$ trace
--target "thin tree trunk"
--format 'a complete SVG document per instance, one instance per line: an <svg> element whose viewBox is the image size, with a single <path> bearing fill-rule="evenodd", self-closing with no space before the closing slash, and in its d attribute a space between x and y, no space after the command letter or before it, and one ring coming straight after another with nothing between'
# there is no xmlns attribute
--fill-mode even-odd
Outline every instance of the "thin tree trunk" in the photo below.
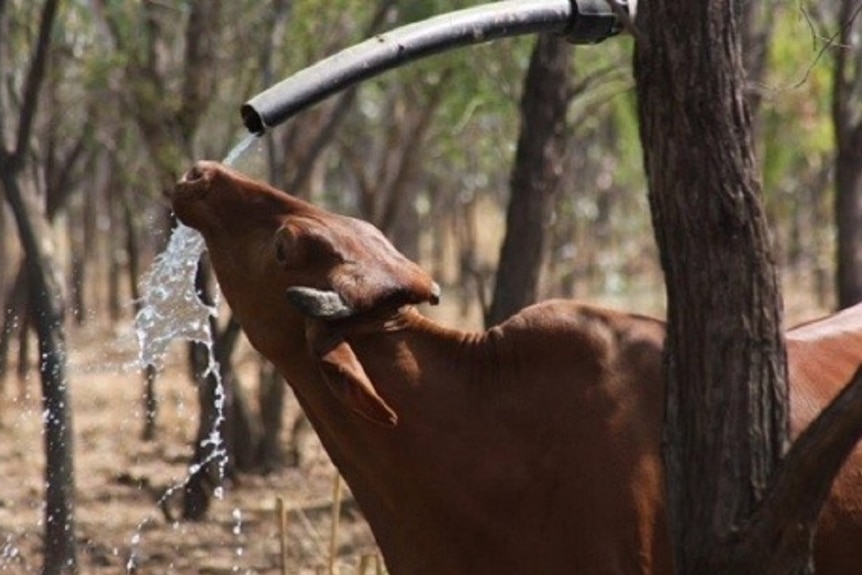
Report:
<svg viewBox="0 0 862 575"><path fill-rule="evenodd" d="M4 381L7 375L11 342L15 334L22 329L21 325L26 299L27 288L26 283L27 273L25 264L23 261L18 264L18 268L5 296L4 302L2 332L0 330L0 381Z"/></svg>
<svg viewBox="0 0 862 575"><path fill-rule="evenodd" d="M135 313L136 315L141 308L142 302L138 281L140 277L139 250L137 231L137 227L131 205L131 198L124 194L120 198L123 222L125 230L125 249L127 256L129 269L130 291ZM144 421L141 434L142 441L151 441L155 439L157 434L157 423L159 402L156 390L156 384L158 377L158 372L155 366L148 364L143 369L144 383L143 405L144 413ZM115 249L112 245L110 258L113 263L116 259L113 253ZM119 270L115 270L115 275L119 277Z"/></svg>
<svg viewBox="0 0 862 575"><path fill-rule="evenodd" d="M39 368L41 377L44 418L44 443L46 456L45 477L45 545L43 575L57 575L78 572L75 545L73 447L72 421L68 395L66 369L67 359L63 326L63 312L58 274L43 247L50 236L47 222L38 216L36 208L23 197L16 181L9 170L1 169L7 198L15 214L25 252L31 307L40 311L33 318L39 341Z"/></svg>
<svg viewBox="0 0 862 575"><path fill-rule="evenodd" d="M284 463L281 445L281 434L283 427L283 412L287 386L286 382L280 377L272 364L263 359L259 371L259 399L262 433L257 448L256 462L264 472L269 472L280 468Z"/></svg>
<svg viewBox="0 0 862 575"><path fill-rule="evenodd" d="M16 376L18 380L19 388L19 397L26 397L27 393L26 387L26 383L29 378L31 368L30 355L30 331L32 327L32 306L37 304L33 302L28 282L23 301L22 311L18 319L18 329L17 333L19 338Z"/></svg>
<svg viewBox="0 0 862 575"><path fill-rule="evenodd" d="M195 342L189 345L191 367L198 391L200 417L191 464L194 471L183 489L183 518L193 520L202 519L208 510L213 493L225 479L232 476L238 468L247 468L251 465L248 458L253 456L257 439L252 430L249 411L231 361L231 356L241 333L240 325L232 317L223 331L219 332L215 320L211 317L211 328L214 340L212 353L218 365L218 372L210 371L209 350L203 345ZM200 299L208 305L212 305L208 282L209 272L203 265L197 275L196 282ZM241 446L242 456L238 457L238 446Z"/></svg>
<svg viewBox="0 0 862 575"><path fill-rule="evenodd" d="M118 186L123 192L118 197L104 189L103 196L110 208L111 230L117 229L119 222L123 222L125 236L121 238L115 233L104 239L107 252L107 261L108 275L106 279L108 297L107 306L108 316L113 324L119 322L122 316L122 284L124 277L120 245L123 247L127 261L126 278L131 288L130 293L135 315L140 307L138 285L140 269L136 230L128 227L130 218L126 214L128 200L126 196L125 186ZM111 173L108 177L108 184L104 187L108 189L115 178L114 161L111 161Z"/></svg>
<svg viewBox="0 0 862 575"><path fill-rule="evenodd" d="M835 172L836 199L835 218L837 233L837 264L838 308L845 308L862 301L862 130L858 130L858 136L853 143L841 142L836 155Z"/></svg>
<svg viewBox="0 0 862 575"><path fill-rule="evenodd" d="M754 119L753 124L755 131L759 131L759 124L758 117L764 91L764 81L769 51L773 34L775 21L774 12L777 8L777 0L761 0L754 2L747 0L737 0L740 13L740 19L742 31L742 53L745 76L745 94L751 115Z"/></svg>
<svg viewBox="0 0 862 575"><path fill-rule="evenodd" d="M862 107L859 103L862 93L862 43L859 36L862 31L862 7L857 0L841 0L838 16L839 38L835 45L834 78L832 114L837 150L835 168L836 199L835 206L835 220L837 232L837 292L839 309L862 301Z"/></svg>
<svg viewBox="0 0 862 575"><path fill-rule="evenodd" d="M4 201L0 198L0 269L8 270L12 267L13 263L12 253L10 249L10 241L11 235L8 231L7 226L7 212ZM10 286L11 277L4 273L0 279L0 293L6 294ZM2 13L0 13L0 22L2 22Z"/></svg>
<svg viewBox="0 0 862 575"><path fill-rule="evenodd" d="M571 92L571 57L572 47L559 37L544 34L537 40L525 80L521 106L521 129L510 183L511 195L507 211L506 234L501 249L492 303L485 319L486 326L495 325L536 300L546 241L546 229L549 224L555 194L561 177L566 144L566 118Z"/></svg>

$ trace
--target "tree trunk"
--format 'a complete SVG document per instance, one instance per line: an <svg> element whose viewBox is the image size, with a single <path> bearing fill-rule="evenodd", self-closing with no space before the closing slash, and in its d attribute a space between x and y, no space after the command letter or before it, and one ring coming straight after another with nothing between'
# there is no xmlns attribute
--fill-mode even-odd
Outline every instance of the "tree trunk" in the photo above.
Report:
<svg viewBox="0 0 862 575"><path fill-rule="evenodd" d="M30 331L33 326L33 307L39 304L32 300L32 293L27 283L27 290L24 294L24 303L21 314L18 318L18 339L19 339L16 376L18 380L19 390L19 397L27 397L26 383L29 378L31 369L30 352Z"/></svg>
<svg viewBox="0 0 862 575"><path fill-rule="evenodd" d="M26 303L27 283L27 274L25 262L19 262L17 270L5 296L3 312L2 329L0 333L0 382L4 381L7 375L10 349L12 339L18 331L23 329L21 324Z"/></svg>
<svg viewBox="0 0 862 575"><path fill-rule="evenodd" d="M282 467L284 460L281 444L281 432L283 428L283 411L287 385L277 372L272 364L267 361L263 360L259 372L259 402L262 432L257 448L256 464L265 472L273 471Z"/></svg>
<svg viewBox="0 0 862 575"><path fill-rule="evenodd" d="M554 197L561 175L566 142L566 117L571 91L571 57L572 47L559 37L543 34L538 38L524 83L521 105L521 129L510 183L511 195L507 211L506 233L501 249L492 302L484 322L489 326L498 323L536 300L541 268L544 257L546 233L554 203Z"/></svg>
<svg viewBox="0 0 862 575"><path fill-rule="evenodd" d="M214 373L209 360L209 350L202 344L194 342L189 345L193 378L198 388L199 412L199 425L190 467L194 470L183 488L183 519L198 520L205 516L215 489L219 487L224 479L232 476L237 469L249 469L257 441L248 408L231 361L231 356L241 333L241 329L237 321L232 318L220 333L215 322L211 317L211 328L213 335L213 355L219 369ZM212 305L208 282L210 274L206 266L201 266L196 279L199 296L204 303Z"/></svg>
<svg viewBox="0 0 862 575"><path fill-rule="evenodd" d="M745 94L751 115L754 119L753 124L755 131L759 130L758 117L764 89L767 61L775 23L774 12L777 8L777 0L762 0L755 2L744 0L738 0L742 33L742 53L745 76Z"/></svg>
<svg viewBox="0 0 862 575"><path fill-rule="evenodd" d="M103 163L104 174L100 179L98 186L97 202L107 206L111 232L109 237L103 239L108 273L105 288L108 294L107 309L110 320L114 323L119 322L126 310L126 302L122 298L123 281L128 281L130 298L133 306L133 318L141 307L139 284L140 277L140 249L138 239L138 227L131 202L132 190L121 182L120 175L122 168L116 154L109 154ZM115 139L122 139L123 135L122 129L114 132ZM116 234L114 230L122 231Z"/></svg>
<svg viewBox="0 0 862 575"><path fill-rule="evenodd" d="M0 269L7 270L11 268L12 264L12 254L10 248L10 243L11 235L7 230L7 211L5 205L5 201L0 201ZM11 278L4 274L0 279L0 293L5 294L9 288L9 282ZM0 9L0 22L2 22L2 9Z"/></svg>
<svg viewBox="0 0 862 575"><path fill-rule="evenodd" d="M0 162L4 188L19 227L19 233L25 253L31 309L38 310L33 316L39 341L39 368L41 379L44 416L45 478L45 543L43 574L48 575L75 573L77 568L74 515L73 433L67 385L66 368L67 359L63 326L63 311L59 276L50 257L51 249L49 245L51 232L47 223L34 204L22 195L12 171Z"/></svg>
<svg viewBox="0 0 862 575"><path fill-rule="evenodd" d="M233 384L223 376L221 363L215 372L209 358L210 350L203 344L193 341L188 344L190 374L197 388L199 420L190 464L191 474L183 489L183 519L200 520L206 515L214 489L220 486L224 478L230 473L228 457L227 430L227 416L231 404L227 386ZM207 305L213 305L206 267L201 261L195 280L198 297ZM213 340L213 359L220 363L223 358L215 356L218 328L214 318L210 318L210 327Z"/></svg>
<svg viewBox="0 0 862 575"><path fill-rule="evenodd" d="M761 501L787 445L787 391L780 290L761 201L750 132L750 118L744 96L739 20L732 0L693 2L655 0L640 6L638 22L643 38L637 44L635 62L639 118L652 217L667 286L668 328L666 351L666 419L664 437L668 492L668 507L677 574L767 574L774 547L743 551L734 536Z"/></svg>
<svg viewBox="0 0 862 575"><path fill-rule="evenodd" d="M860 5L854 0L841 0L838 16L839 37L835 44L834 81L832 108L832 115L837 147L835 170L836 200L835 205L835 217L837 233L837 291L839 308L847 307L862 300L862 106L860 100L862 92L862 41L859 37L862 32L862 19L859 15Z"/></svg>
<svg viewBox="0 0 862 575"><path fill-rule="evenodd" d="M131 204L131 200L126 193L122 193L119 200L122 213L123 226L125 230L125 249L128 261L130 285L130 293L133 304L135 315L140 311L143 300L139 290L140 267L139 248L136 222ZM158 377L158 371L155 366L148 364L143 368L144 388L143 400L144 420L141 435L142 440L151 441L155 439L157 434L157 423L159 402L156 390L156 384ZM115 265L116 259L115 252L118 248L112 244L109 248L111 252L110 258L114 279L111 280L111 291L119 291L119 268Z"/></svg>
<svg viewBox="0 0 862 575"><path fill-rule="evenodd" d="M836 156L835 173L836 199L835 213L837 236L837 264L838 304L839 309L851 306L862 301L862 130L857 130L857 137L851 139L854 143L843 142L839 143Z"/></svg>

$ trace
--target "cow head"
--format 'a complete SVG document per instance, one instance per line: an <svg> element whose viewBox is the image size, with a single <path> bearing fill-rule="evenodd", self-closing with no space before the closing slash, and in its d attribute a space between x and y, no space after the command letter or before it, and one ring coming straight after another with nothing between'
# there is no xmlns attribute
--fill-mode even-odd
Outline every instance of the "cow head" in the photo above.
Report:
<svg viewBox="0 0 862 575"><path fill-rule="evenodd" d="M291 360L284 355L293 353L297 344L304 345L317 360L320 372L335 394L353 410L377 422L395 424L395 414L378 395L348 343L339 334L338 325L366 316L385 314L407 304L438 301L439 287L422 269L399 253L376 228L365 222L325 211L214 162L198 162L179 182L170 197L176 216L185 224L200 231L206 242L212 264L226 299L243 326L252 344L277 365Z"/></svg>

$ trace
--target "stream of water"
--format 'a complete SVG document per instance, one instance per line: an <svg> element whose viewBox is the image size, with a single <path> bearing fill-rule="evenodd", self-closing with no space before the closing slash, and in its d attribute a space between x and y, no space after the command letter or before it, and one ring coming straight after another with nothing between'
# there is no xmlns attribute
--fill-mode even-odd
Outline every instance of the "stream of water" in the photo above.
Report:
<svg viewBox="0 0 862 575"><path fill-rule="evenodd" d="M135 326L139 344L139 361L142 368L150 365L161 370L169 345L176 340L194 341L205 345L208 351L208 364L204 377L212 375L216 379L215 400L216 416L212 431L202 442L209 454L205 460L192 465L183 480L167 489L155 507L157 509L174 493L184 487L201 467L215 461L218 466L218 484L223 480L227 459L226 444L219 431L224 420L225 393L218 365L213 353L213 335L210 328L212 318L217 317L218 296L212 306L204 304L198 296L195 286L195 277L200 259L206 248L203 238L197 231L179 223L172 234L167 247L154 261L151 269L141 282L142 304L135 318ZM255 135L249 135L232 149L222 162L227 165L235 165L259 140ZM126 565L127 572L132 573L137 567L136 550L140 543L143 528L153 518L145 517L138 525L131 539L131 553ZM238 535L241 531L242 517L239 509L235 509L232 515L235 526L233 532ZM221 499L223 495L222 487L216 486L214 496ZM237 547L237 557L242 557L242 547Z"/></svg>
<svg viewBox="0 0 862 575"><path fill-rule="evenodd" d="M210 352L210 367L217 367L212 354L212 334L210 328L210 318L217 316L217 296L213 306L205 305L196 294L195 281L198 263L205 250L204 238L195 230L179 223L173 232L165 251L156 257L151 269L141 283L142 299L140 311L136 315L135 324L140 350L139 357L141 368L150 365L160 369L169 344L176 340L196 341L206 345ZM222 163L233 166L251 147L258 138L250 134L231 150Z"/></svg>

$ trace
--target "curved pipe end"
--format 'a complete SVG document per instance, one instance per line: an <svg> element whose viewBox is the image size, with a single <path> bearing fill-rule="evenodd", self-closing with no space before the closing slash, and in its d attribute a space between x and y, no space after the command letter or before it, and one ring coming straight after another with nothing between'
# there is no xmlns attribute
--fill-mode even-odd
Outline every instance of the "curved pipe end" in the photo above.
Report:
<svg viewBox="0 0 862 575"><path fill-rule="evenodd" d="M245 127L253 134L260 136L264 134L267 127L261 115L250 102L245 102L240 109L240 113Z"/></svg>
<svg viewBox="0 0 862 575"><path fill-rule="evenodd" d="M250 132L260 136L270 127L277 125L303 109L346 87L413 60L450 49L503 37L540 32L559 32L571 42L578 44L594 44L621 31L615 10L626 10L628 0L501 0L471 8L464 9L398 28L344 50L299 72L255 96L244 104L240 110L244 124Z"/></svg>

